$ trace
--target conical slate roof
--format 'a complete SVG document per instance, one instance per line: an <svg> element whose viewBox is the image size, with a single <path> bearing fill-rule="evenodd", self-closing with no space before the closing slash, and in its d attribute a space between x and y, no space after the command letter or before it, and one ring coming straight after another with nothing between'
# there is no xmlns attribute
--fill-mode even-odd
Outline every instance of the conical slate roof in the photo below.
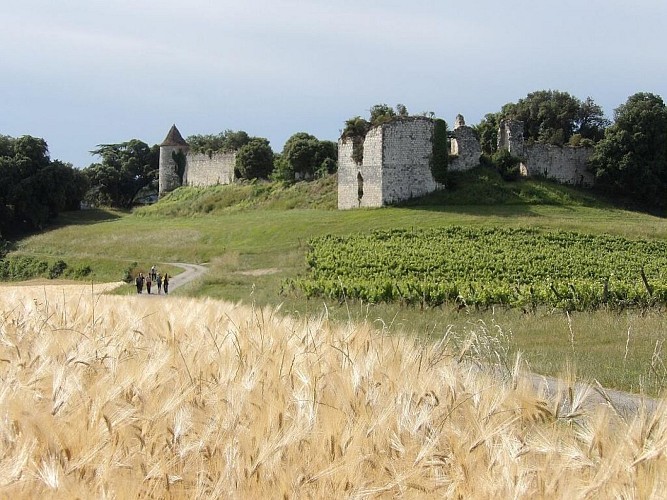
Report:
<svg viewBox="0 0 667 500"><path fill-rule="evenodd" d="M174 123L169 131L165 139L160 146L183 146L187 147L188 145L177 128Z"/></svg>

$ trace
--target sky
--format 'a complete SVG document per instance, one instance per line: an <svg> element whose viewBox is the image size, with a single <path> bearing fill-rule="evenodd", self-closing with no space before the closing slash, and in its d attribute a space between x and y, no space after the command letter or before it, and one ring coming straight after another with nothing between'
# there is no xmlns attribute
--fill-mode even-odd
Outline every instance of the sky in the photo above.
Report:
<svg viewBox="0 0 667 500"><path fill-rule="evenodd" d="M99 145L139 139L151 145L161 143L174 123L184 136L244 129L249 135L267 138L277 153L292 134L305 131L323 140L338 140L346 120L357 115L368 118L370 106L404 104L412 115L430 111L453 127L455 116L462 113L468 125L478 124L484 116L539 90L560 90L583 100L590 96L611 120L614 110L636 92L650 92L667 98L667 2L663 0L562 0L554 3L537 0L462 1L438 0L181 0L1 0L0 16L0 134L15 137L30 135L46 139L51 157L83 168L100 159L89 152Z"/></svg>

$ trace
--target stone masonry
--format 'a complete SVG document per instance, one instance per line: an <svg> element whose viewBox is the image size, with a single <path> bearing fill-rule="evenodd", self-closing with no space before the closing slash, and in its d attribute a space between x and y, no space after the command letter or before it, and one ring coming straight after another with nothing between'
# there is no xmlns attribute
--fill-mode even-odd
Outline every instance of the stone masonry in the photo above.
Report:
<svg viewBox="0 0 667 500"><path fill-rule="evenodd" d="M191 153L187 143L182 137L175 125L173 125L160 147L159 166L159 192L160 196L183 185L194 186L207 186L219 184L231 184L235 178L234 173L236 156L236 152L221 152L209 154ZM182 182L178 175L175 157L179 152L185 156L185 167Z"/></svg>
<svg viewBox="0 0 667 500"><path fill-rule="evenodd" d="M398 118L371 129L364 138L357 139L363 147L363 160L358 164L354 159L354 139L342 136L338 143L338 209L348 209L366 207L378 207L424 195L442 187L434 180L431 170L433 151L434 120L424 117ZM505 149L522 160L520 168L523 176L540 176L568 184L588 186L593 185L593 175L586 169L588 159L592 153L592 148L548 145L539 143L526 145L523 136L523 123L508 120L501 122L498 134L498 149ZM472 128L466 125L463 116L457 115L454 129L450 134L450 157L448 169L452 171L465 171L478 166L481 155L481 148Z"/></svg>
<svg viewBox="0 0 667 500"><path fill-rule="evenodd" d="M398 119L375 127L370 130L363 141L363 159L361 163L356 163L353 157L353 138L340 138L339 143L338 172L338 209L348 209L362 207L377 207L403 200L424 195L439 188L431 172L430 162L433 154L433 143L434 120L424 117L411 117Z"/></svg>

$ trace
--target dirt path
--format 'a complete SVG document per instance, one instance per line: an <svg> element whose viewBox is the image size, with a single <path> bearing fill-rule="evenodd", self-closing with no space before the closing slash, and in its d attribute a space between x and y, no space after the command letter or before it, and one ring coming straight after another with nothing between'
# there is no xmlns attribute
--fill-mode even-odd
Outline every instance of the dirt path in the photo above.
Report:
<svg viewBox="0 0 667 500"><path fill-rule="evenodd" d="M168 263L171 265L184 269L184 272L170 278L169 289L172 290L187 284L201 277L208 271L207 267L201 265L186 263Z"/></svg>
<svg viewBox="0 0 667 500"><path fill-rule="evenodd" d="M641 395L604 388L598 384L594 385L577 382L574 386L575 392L583 392L586 396L581 405L581 409L590 410L599 405L606 405L611 407L620 415L627 417L638 413L643 408L649 413L653 413L659 408L661 401ZM533 386L536 390L545 393L548 397L552 398L565 387L564 382L553 377L548 377L535 374L528 375ZM564 401L562 411L577 410Z"/></svg>

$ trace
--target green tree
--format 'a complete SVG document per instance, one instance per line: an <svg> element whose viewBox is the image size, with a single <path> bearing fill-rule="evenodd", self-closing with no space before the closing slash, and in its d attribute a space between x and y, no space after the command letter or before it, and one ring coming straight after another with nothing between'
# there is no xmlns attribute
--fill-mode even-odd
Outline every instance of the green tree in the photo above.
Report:
<svg viewBox="0 0 667 500"><path fill-rule="evenodd" d="M158 177L159 157L159 146L151 147L139 140L133 139L124 143L99 145L96 150L91 151L92 154L100 156L103 161L91 165L84 170L91 187L85 198L92 203L126 208L130 208L134 203L138 193L148 187L154 187Z"/></svg>
<svg viewBox="0 0 667 500"><path fill-rule="evenodd" d="M590 95L585 101L581 102L576 118L574 132L579 135L583 139L588 139L596 143L603 138L605 129L610 125L610 121L604 117L602 108L594 102Z"/></svg>
<svg viewBox="0 0 667 500"><path fill-rule="evenodd" d="M596 177L596 184L611 194L626 196L644 204L657 207L667 207L667 127L667 109L661 97L650 93L636 93L615 110L613 124L606 129L603 139L597 143L594 153L590 160L590 165Z"/></svg>
<svg viewBox="0 0 667 500"><path fill-rule="evenodd" d="M596 140L602 136L604 128L609 124L602 114L602 109L589 97L583 102L568 93L554 90L531 92L516 103L509 103L504 105L500 113L500 117L523 121L524 125L524 138L528 141L534 141L562 145L568 142L574 134L579 134L582 138Z"/></svg>
<svg viewBox="0 0 667 500"><path fill-rule="evenodd" d="M187 137L186 141L190 147L190 151L209 154L222 151L236 151L249 142L252 138L244 131L234 131L229 129L217 134L194 135Z"/></svg>
<svg viewBox="0 0 667 500"><path fill-rule="evenodd" d="M236 169L240 177L247 179L267 179L273 170L274 155L267 139L255 137L239 149L236 156Z"/></svg>
<svg viewBox="0 0 667 500"><path fill-rule="evenodd" d="M27 230L40 229L63 210L78 209L83 195L86 189L86 181L84 175L70 165L57 160L51 161L48 151L48 145L43 139L25 135L17 139L6 136L0 136L0 233L5 235Z"/></svg>
<svg viewBox="0 0 667 500"><path fill-rule="evenodd" d="M337 154L337 144L331 141L321 141L312 135L302 131L291 136L284 145L277 167L279 177L283 180L308 179L326 173L332 173L336 170Z"/></svg>
<svg viewBox="0 0 667 500"><path fill-rule="evenodd" d="M498 128L499 128L501 113L488 113L481 122L473 127L473 130L479 141L483 153L490 155L494 153L497 149L498 135Z"/></svg>
<svg viewBox="0 0 667 500"><path fill-rule="evenodd" d="M396 112L389 106L385 104L376 104L370 108L370 122L372 126L376 126L390 121L396 117Z"/></svg>

